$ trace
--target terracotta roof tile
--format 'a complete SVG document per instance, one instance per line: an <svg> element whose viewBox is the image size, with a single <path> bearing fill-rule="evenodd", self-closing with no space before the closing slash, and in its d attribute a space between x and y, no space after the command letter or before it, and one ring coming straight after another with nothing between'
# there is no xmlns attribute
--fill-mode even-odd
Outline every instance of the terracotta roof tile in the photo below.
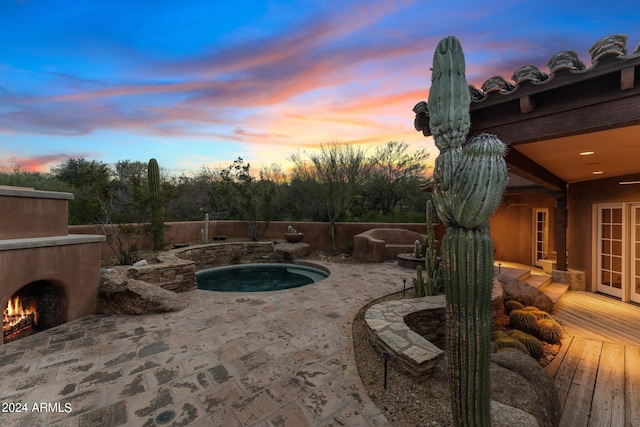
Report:
<svg viewBox="0 0 640 427"><path fill-rule="evenodd" d="M640 43L635 49L631 55L627 55L626 43L628 36L619 34L615 34L603 38L597 41L589 50L591 64L588 68L579 58L578 54L572 50L567 50L556 53L548 60L549 73L544 72L534 65L526 65L516 70L509 81L500 76L494 76L484 82L481 90L469 84L472 102L481 102L489 97L492 92L496 92L500 94L509 94L526 82L542 85L549 83L553 80L554 75L566 70L575 73L587 73L604 63L608 64L612 61L622 61L631 57L640 56Z"/></svg>

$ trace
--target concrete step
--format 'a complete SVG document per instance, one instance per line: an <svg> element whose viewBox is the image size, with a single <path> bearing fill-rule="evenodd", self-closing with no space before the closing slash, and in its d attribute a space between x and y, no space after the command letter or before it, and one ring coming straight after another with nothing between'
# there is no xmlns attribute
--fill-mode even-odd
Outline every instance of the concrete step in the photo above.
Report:
<svg viewBox="0 0 640 427"><path fill-rule="evenodd" d="M567 284L558 283L554 282L551 282L547 284L538 288L539 290L550 298L555 305L559 300L569 289L569 285Z"/></svg>
<svg viewBox="0 0 640 427"><path fill-rule="evenodd" d="M530 274L529 276L523 279L520 279L529 285L536 288L540 290L540 288L551 283L551 276L545 274L539 275L541 274Z"/></svg>
<svg viewBox="0 0 640 427"><path fill-rule="evenodd" d="M515 268L509 268L497 266L494 266L494 272L497 274L503 274L507 276L515 279L524 281L527 277L531 275L531 271L530 270Z"/></svg>

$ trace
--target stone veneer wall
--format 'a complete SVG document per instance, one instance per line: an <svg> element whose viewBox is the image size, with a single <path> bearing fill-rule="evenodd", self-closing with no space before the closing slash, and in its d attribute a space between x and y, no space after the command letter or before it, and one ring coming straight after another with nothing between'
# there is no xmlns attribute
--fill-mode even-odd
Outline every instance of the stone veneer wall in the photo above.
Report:
<svg viewBox="0 0 640 427"><path fill-rule="evenodd" d="M205 245L191 246L171 251L179 258L195 262L195 268L198 270L234 264L265 262L278 262L274 250L274 244L270 242L230 242L228 243L217 243Z"/></svg>
<svg viewBox="0 0 640 427"><path fill-rule="evenodd" d="M149 265L133 266L127 267L127 277L153 284L158 284L163 288L178 293L197 289L197 284L195 276L196 268L195 262L178 258L175 254L162 254L149 261Z"/></svg>
<svg viewBox="0 0 640 427"><path fill-rule="evenodd" d="M126 277L157 285L165 289L178 293L197 289L197 283L195 274L197 270L233 264L264 262L278 262L274 249L274 244L270 242L231 242L227 243L215 243L175 249L159 255L149 261L147 265L131 266L115 266L116 270L126 270Z"/></svg>

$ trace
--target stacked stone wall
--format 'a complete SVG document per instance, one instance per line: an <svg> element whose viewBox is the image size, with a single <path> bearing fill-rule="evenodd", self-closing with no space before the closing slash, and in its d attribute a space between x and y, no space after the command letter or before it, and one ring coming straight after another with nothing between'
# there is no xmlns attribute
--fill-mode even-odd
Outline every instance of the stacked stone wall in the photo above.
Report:
<svg viewBox="0 0 640 427"><path fill-rule="evenodd" d="M184 260L194 261L196 270L236 264L268 262L278 262L274 250L274 244L270 242L231 242L229 243L223 243L193 246L172 251L178 257Z"/></svg>
<svg viewBox="0 0 640 427"><path fill-rule="evenodd" d="M195 262L188 260L181 259L172 254L170 255L162 255L151 260L148 265L132 266L127 268L127 278L143 281L152 284L157 284L163 288L178 293L197 289L197 285L195 276L196 268Z"/></svg>

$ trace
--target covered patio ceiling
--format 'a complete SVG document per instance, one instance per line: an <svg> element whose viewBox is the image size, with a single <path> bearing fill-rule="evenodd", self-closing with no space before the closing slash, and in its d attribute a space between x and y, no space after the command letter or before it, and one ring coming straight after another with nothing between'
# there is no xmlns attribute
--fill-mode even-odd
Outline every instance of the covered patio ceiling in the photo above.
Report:
<svg viewBox="0 0 640 427"><path fill-rule="evenodd" d="M615 35L600 39L590 50L591 66L587 67L579 60L577 53L570 51L559 52L548 61L549 75L530 65L517 69L510 82L501 77L493 77L485 82L480 90L470 85L471 136L484 132L494 134L510 146L506 159L511 174L522 178L512 180L514 187L536 187L542 190L565 193L568 183L613 177L625 177L640 173L640 45L628 56L626 48L627 36ZM413 109L416 113L415 127L430 136L426 103L422 102Z"/></svg>

